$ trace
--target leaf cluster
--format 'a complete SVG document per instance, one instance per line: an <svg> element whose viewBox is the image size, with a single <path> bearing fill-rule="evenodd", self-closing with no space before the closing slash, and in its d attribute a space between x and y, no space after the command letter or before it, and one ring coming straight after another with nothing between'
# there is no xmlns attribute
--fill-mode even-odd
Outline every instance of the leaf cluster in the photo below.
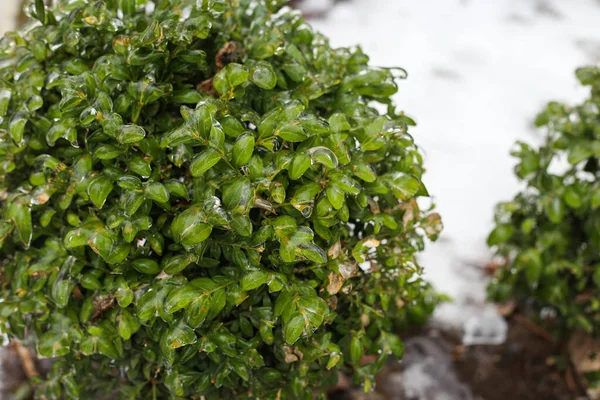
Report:
<svg viewBox="0 0 600 400"><path fill-rule="evenodd" d="M505 300L511 297L531 303L535 311L552 310L558 317L557 333L563 336L576 329L596 334L600 333L600 208L600 75L600 68L591 66L578 69L576 74L581 84L590 88L590 96L579 105L569 106L552 102L536 117L536 125L544 129L544 143L537 148L520 142L512 154L520 160L515 168L516 176L526 184L526 189L509 202L499 204L496 213L496 226L487 241L505 261L505 266L498 270L495 280L489 288L489 295L496 300Z"/></svg>
<svg viewBox="0 0 600 400"><path fill-rule="evenodd" d="M273 0L59 0L49 9L39 0L29 7L30 22L0 40L0 227L1 290L0 321L5 332L34 346L42 357L56 358L50 374L35 386L38 398L211 398L312 399L313 391L337 381L336 369L348 370L368 389L389 354L402 357L402 344L393 331L423 322L439 299L421 279L416 254L423 249L425 237L436 238L442 226L439 216L416 202L428 193L422 183L422 157L407 129L415 122L394 108L390 98L397 90L395 70L371 67L360 48L334 49L294 11ZM374 363L361 364L363 354L375 355Z"/></svg>

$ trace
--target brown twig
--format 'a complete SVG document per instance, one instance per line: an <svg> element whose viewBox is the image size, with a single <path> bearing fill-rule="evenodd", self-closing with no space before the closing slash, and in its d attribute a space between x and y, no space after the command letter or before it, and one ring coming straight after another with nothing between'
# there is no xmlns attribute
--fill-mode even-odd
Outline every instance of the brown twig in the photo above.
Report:
<svg viewBox="0 0 600 400"><path fill-rule="evenodd" d="M574 375L573 368L570 363L568 363L565 375L565 380L568 387L571 392L577 391L578 387Z"/></svg>
<svg viewBox="0 0 600 400"><path fill-rule="evenodd" d="M18 340L13 340L14 347L21 362L22 367L24 372L28 379L35 377L40 375L37 369L34 361L32 357L31 353L27 347L23 346L22 342Z"/></svg>
<svg viewBox="0 0 600 400"><path fill-rule="evenodd" d="M516 322L520 324L533 333L550 342L552 342L552 338L550 334L545 330L536 324L519 314L515 314L513 317Z"/></svg>

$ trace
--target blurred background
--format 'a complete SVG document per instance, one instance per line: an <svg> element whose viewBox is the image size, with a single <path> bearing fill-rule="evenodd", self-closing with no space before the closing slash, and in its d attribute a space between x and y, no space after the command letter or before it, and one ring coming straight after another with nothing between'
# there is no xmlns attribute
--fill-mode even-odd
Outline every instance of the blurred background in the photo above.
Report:
<svg viewBox="0 0 600 400"><path fill-rule="evenodd" d="M456 305L483 302L484 292L477 272L468 266L485 264L490 257L485 240L492 227L494 204L512 198L518 188L512 169L515 163L509 153L516 140L534 143L540 136L533 127L534 116L551 100L574 102L584 95L572 72L579 66L600 61L600 0L432 0L425 2L397 0L354 0L350 1L306 0L299 5L312 17L312 25L327 35L335 46L361 45L375 66L403 66L408 72L408 80L401 82L396 100L400 108L416 120L417 126L412 133L425 154L427 173L424 180L442 215L445 228L440 241L429 247L423 260L429 278L438 288L454 297L456 304L440 308L438 316L448 323L460 324L472 315Z"/></svg>
<svg viewBox="0 0 600 400"><path fill-rule="evenodd" d="M497 202L510 199L519 188L512 171L514 164L509 152L516 139L535 144L541 135L532 127L536 114L550 99L573 103L584 96L573 74L576 67L600 62L600 0L431 0L427 1L393 0L296 0L293 4L302 10L315 28L328 36L334 46L360 45L370 57L373 65L389 67L399 66L408 70L408 79L399 83L400 88L395 101L419 125L411 132L425 154L427 173L424 179L444 220L445 230L439 241L429 246L422 259L427 277L438 290L451 296L454 301L439 308L432 324L441 329L430 331L423 337L407 342L407 355L402 373L406 376L401 385L388 378L407 399L448 399L495 398L476 394L477 388L464 386L454 375L469 374L468 369L455 371L450 365L457 347L439 348L439 342L432 348L428 338L450 330L462 338L460 345L493 345L505 342L508 328L495 307L485 302L486 266L491 256L484 241L492 227L494 206ZM22 0L0 0L0 33L14 29ZM500 397L504 392L492 385Z"/></svg>

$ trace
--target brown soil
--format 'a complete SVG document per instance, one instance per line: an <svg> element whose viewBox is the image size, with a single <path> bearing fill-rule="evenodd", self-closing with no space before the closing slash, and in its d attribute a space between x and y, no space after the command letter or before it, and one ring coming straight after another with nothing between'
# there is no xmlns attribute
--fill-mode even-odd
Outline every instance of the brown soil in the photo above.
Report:
<svg viewBox="0 0 600 400"><path fill-rule="evenodd" d="M553 354L558 349L536 329L519 319L511 318L509 322L509 330L506 344L499 346L474 346L467 348L456 346L454 365L460 380L468 384L476 397L487 400L562 400L586 398L566 358L556 358Z"/></svg>
<svg viewBox="0 0 600 400"><path fill-rule="evenodd" d="M376 392L365 395L359 387L348 387L349 379L343 378L341 387L331 393L330 400L437 400L441 398L448 400L570 400L587 399L579 380L564 357L555 357L559 349L549 339L549 335L541 328L517 316L510 317L507 341L503 345L495 346L491 345L463 346L455 335L428 330L405 339L406 349L405 359L400 363L392 360L378 376ZM419 370L428 376L423 387L416 394L411 381L416 363Z"/></svg>

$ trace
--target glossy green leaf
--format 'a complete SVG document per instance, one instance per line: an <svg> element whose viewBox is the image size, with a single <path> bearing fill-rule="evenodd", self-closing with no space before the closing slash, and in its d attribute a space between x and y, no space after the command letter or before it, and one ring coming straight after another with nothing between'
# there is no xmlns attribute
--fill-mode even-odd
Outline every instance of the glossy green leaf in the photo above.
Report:
<svg viewBox="0 0 600 400"><path fill-rule="evenodd" d="M117 320L119 335L125 340L129 340L133 334L134 334L139 330L141 326L139 322L135 316L125 309L117 316Z"/></svg>
<svg viewBox="0 0 600 400"><path fill-rule="evenodd" d="M311 165L311 158L310 156L300 153L294 157L290 166L288 170L290 179L295 180L299 179L309 169Z"/></svg>
<svg viewBox="0 0 600 400"><path fill-rule="evenodd" d="M297 125L298 124L291 123L280 128L276 131L277 135L283 139L290 142L301 142L308 138L308 135L301 126Z"/></svg>
<svg viewBox="0 0 600 400"><path fill-rule="evenodd" d="M565 211L564 203L560 197L552 197L549 201L545 208L545 212L547 216L553 223L557 223L561 222L564 217Z"/></svg>
<svg viewBox="0 0 600 400"><path fill-rule="evenodd" d="M363 346L360 337L356 336L354 336L350 341L349 351L350 355L350 360L351 360L353 364L357 365L361 359L363 355Z"/></svg>
<svg viewBox="0 0 600 400"><path fill-rule="evenodd" d="M194 207L186 210L180 214L173 220L171 228L172 229L175 241L187 247L196 245L204 241L209 237L212 230L211 226L205 223L205 217L200 209Z"/></svg>
<svg viewBox="0 0 600 400"><path fill-rule="evenodd" d="M150 182L145 189L145 195L148 199L156 201L160 203L164 203L168 202L170 197L169 192L166 187L162 184L158 182Z"/></svg>
<svg viewBox="0 0 600 400"><path fill-rule="evenodd" d="M113 189L113 185L111 181L107 178L103 176L98 176L91 181L88 187L87 192L90 198L94 205L98 208L102 208L104 205L106 200Z"/></svg>
<svg viewBox="0 0 600 400"><path fill-rule="evenodd" d="M253 135L249 133L242 135L238 138L233 147L232 153L233 157L233 162L235 166L240 167L248 163L253 154L255 143L255 139Z"/></svg>
<svg viewBox="0 0 600 400"><path fill-rule="evenodd" d="M170 292L165 302L165 311L168 313L174 313L188 306L192 301L196 299L202 294L201 290L194 286L189 284L180 287Z"/></svg>
<svg viewBox="0 0 600 400"><path fill-rule="evenodd" d="M491 246L497 245L506 242L513 235L515 230L513 226L508 224L503 224L497 226L490 234L488 237L487 242L488 245Z"/></svg>
<svg viewBox="0 0 600 400"><path fill-rule="evenodd" d="M243 290L253 290L267 283L269 275L266 271L253 271L246 274L242 279L241 284Z"/></svg>
<svg viewBox="0 0 600 400"><path fill-rule="evenodd" d="M41 356L51 358L64 356L70 352L70 343L66 332L62 332L48 331L41 336L39 340L38 349Z"/></svg>
<svg viewBox="0 0 600 400"><path fill-rule="evenodd" d="M26 248L29 248L33 235L32 220L30 208L27 205L14 201L9 204L4 213L4 218L12 222L15 227L15 231L20 243Z"/></svg>
<svg viewBox="0 0 600 400"><path fill-rule="evenodd" d="M138 271L144 274L155 275L161 271L161 267L159 265L155 260L151 259L138 259L131 262L132 267Z"/></svg>
<svg viewBox="0 0 600 400"><path fill-rule="evenodd" d="M224 207L232 212L241 214L246 212L254 205L254 189L249 179L244 177L240 177L232 180L233 181L227 183L223 189L223 203Z"/></svg>
<svg viewBox="0 0 600 400"><path fill-rule="evenodd" d="M145 137L146 133L143 127L135 125L122 125L119 129L118 138L119 143L126 144L130 144L137 143Z"/></svg>
<svg viewBox="0 0 600 400"><path fill-rule="evenodd" d="M291 345L295 343L299 338L305 328L304 323L304 319L301 314L297 314L292 317L288 323L284 327L284 334L285 342Z"/></svg>
<svg viewBox="0 0 600 400"><path fill-rule="evenodd" d="M196 177L200 176L217 164L221 158L221 154L217 150L213 149L206 149L195 157L192 161L190 165L190 171L192 176Z"/></svg>
<svg viewBox="0 0 600 400"><path fill-rule="evenodd" d="M269 90L274 88L277 82L277 78L272 66L268 63L264 62L259 62L251 71L251 81L259 87L263 89Z"/></svg>

